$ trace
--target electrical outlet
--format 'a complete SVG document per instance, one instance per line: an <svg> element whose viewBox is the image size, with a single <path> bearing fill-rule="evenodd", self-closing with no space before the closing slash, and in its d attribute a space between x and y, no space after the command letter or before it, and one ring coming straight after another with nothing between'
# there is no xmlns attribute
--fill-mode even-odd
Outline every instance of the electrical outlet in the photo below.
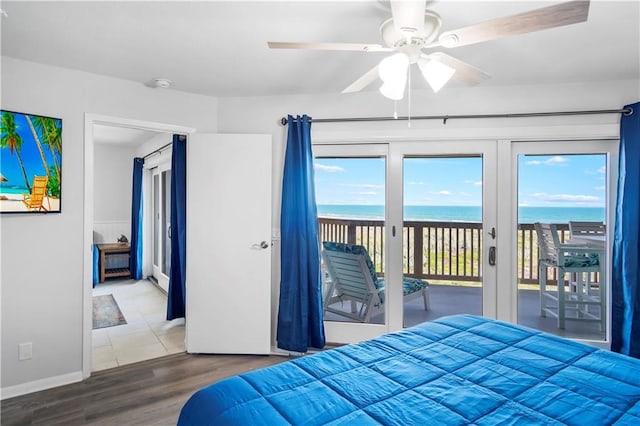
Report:
<svg viewBox="0 0 640 426"><path fill-rule="evenodd" d="M32 342L26 342L28 343L23 343L19 344L19 361L32 359Z"/></svg>

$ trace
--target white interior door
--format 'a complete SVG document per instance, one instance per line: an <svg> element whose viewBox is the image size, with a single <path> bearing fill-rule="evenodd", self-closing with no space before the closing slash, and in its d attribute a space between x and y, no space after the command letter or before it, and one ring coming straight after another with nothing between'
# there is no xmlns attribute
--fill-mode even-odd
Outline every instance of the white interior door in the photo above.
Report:
<svg viewBox="0 0 640 426"><path fill-rule="evenodd" d="M234 353L269 354L271 344L271 249L272 145L270 135L237 135L193 134L187 142L187 266L186 289L186 350L191 353Z"/></svg>

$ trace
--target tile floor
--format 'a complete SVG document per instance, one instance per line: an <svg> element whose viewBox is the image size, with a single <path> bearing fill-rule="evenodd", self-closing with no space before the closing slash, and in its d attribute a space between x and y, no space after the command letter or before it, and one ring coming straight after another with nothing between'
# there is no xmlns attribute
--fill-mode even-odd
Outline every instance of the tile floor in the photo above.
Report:
<svg viewBox="0 0 640 426"><path fill-rule="evenodd" d="M184 339L185 334L184 319L178 319L171 321L166 320L166 307L167 299L166 295L148 280L115 280L98 284L93 290L93 295L103 295L112 294L128 324L92 330L92 371L97 371L175 353L185 352Z"/></svg>

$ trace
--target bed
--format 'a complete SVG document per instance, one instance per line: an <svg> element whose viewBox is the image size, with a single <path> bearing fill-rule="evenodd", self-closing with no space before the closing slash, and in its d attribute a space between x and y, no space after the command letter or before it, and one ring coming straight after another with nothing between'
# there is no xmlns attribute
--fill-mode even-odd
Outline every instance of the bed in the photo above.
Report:
<svg viewBox="0 0 640 426"><path fill-rule="evenodd" d="M462 425L568 424L583 425L640 425L640 360L635 359L516 325L471 315L445 317L360 343L341 347L229 378L199 390L187 401L180 413L178 425L266 425L299 424L363 425L376 424L403 425L419 424Z"/></svg>

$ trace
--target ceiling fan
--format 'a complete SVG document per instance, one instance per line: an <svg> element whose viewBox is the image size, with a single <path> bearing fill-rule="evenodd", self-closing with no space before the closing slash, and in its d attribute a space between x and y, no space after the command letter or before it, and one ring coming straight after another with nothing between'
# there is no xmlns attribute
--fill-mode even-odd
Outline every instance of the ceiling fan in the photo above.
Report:
<svg viewBox="0 0 640 426"><path fill-rule="evenodd" d="M490 20L455 30L440 32L442 22L440 16L435 12L426 8L426 0L390 0L392 17L383 22L380 27L380 32L385 45L375 44L341 43L269 42L268 46L273 49L299 49L374 52L385 52L392 53L341 92L344 93L359 92L379 77L384 82L380 89L383 95L391 99L398 100L404 96L408 70L411 64L417 64L424 78L435 92L439 91L451 78L469 86L475 85L489 78L488 74L473 66L440 51L431 51L436 48L454 48L493 40L514 35L528 33L583 22L588 19L589 0L577 0L565 2L506 17Z"/></svg>

